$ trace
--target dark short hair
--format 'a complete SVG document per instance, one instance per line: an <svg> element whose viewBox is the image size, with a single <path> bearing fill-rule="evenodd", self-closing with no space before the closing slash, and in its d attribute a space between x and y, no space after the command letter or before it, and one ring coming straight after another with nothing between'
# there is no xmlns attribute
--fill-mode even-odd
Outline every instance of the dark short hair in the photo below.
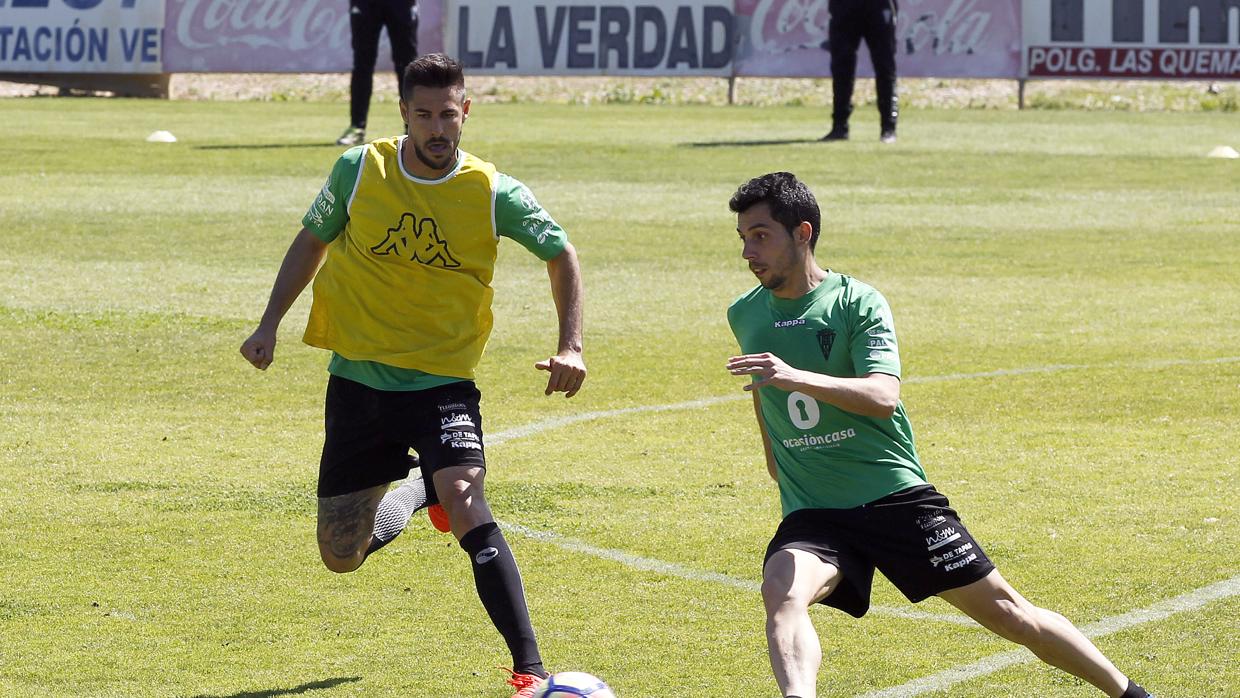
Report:
<svg viewBox="0 0 1240 698"><path fill-rule="evenodd" d="M412 95L413 87L441 88L456 87L464 88L464 74L462 64L443 53L433 53L420 56L405 68L401 83L401 99L407 99Z"/></svg>
<svg viewBox="0 0 1240 698"><path fill-rule="evenodd" d="M807 186L789 172L775 172L756 177L740 186L729 202L730 210L739 214L760 203L768 203L772 218L784 226L789 234L803 222L810 222L812 231L809 245L812 251L815 247L820 233L820 210L815 198Z"/></svg>

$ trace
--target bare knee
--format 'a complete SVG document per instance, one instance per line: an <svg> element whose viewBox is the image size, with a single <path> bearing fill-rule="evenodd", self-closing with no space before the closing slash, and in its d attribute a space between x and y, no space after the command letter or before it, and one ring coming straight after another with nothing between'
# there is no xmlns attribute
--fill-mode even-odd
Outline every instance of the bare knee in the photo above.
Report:
<svg viewBox="0 0 1240 698"><path fill-rule="evenodd" d="M1007 599L997 600L990 622L993 630L1004 638L1022 645L1037 644L1042 635L1044 626L1043 614L1049 614L1050 612L1037 608L1026 601L1022 602Z"/></svg>
<svg viewBox="0 0 1240 698"><path fill-rule="evenodd" d="M321 558L326 568L335 573L348 573L360 568L365 558L364 554L360 552L356 552L352 555L347 557L339 557L329 549L320 546L320 552Z"/></svg>
<svg viewBox="0 0 1240 698"><path fill-rule="evenodd" d="M493 521L493 517L484 495L484 470L470 468L450 469L455 472L440 471L435 474L435 487L441 504L449 517L453 532L458 538L479 525Z"/></svg>
<svg viewBox="0 0 1240 698"><path fill-rule="evenodd" d="M799 611L809 607L811 600L803 594L799 594L792 588L789 580L769 576L764 578L761 587L761 592L767 615L772 616L791 610Z"/></svg>
<svg viewBox="0 0 1240 698"><path fill-rule="evenodd" d="M318 514L317 537L320 554L324 564L329 570L339 573L351 572L361 566L371 539L377 507L388 486L383 485L344 495L318 498Z"/></svg>

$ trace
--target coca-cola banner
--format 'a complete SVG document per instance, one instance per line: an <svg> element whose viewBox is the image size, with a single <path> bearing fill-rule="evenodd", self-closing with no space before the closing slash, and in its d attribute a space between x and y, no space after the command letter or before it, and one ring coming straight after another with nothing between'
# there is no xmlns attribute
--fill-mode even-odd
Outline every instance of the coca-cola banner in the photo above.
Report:
<svg viewBox="0 0 1240 698"><path fill-rule="evenodd" d="M164 16L164 2L142 2L132 0L0 0L0 73L163 73L161 39Z"/></svg>
<svg viewBox="0 0 1240 698"><path fill-rule="evenodd" d="M1019 0L898 0L897 29L899 75L913 77L1016 78L1020 76L1022 43ZM735 74L745 76L821 77L830 75L828 44L829 0L735 0L738 44L735 60ZM874 75L866 49L859 50L858 75Z"/></svg>
<svg viewBox="0 0 1240 698"><path fill-rule="evenodd" d="M588 75L609 74L646 75L730 75L732 71L734 17L732 0L670 0L658 3L647 0L606 0L598 3L575 0L529 2L525 0L448 0L445 33L446 48L467 67L483 73Z"/></svg>
<svg viewBox="0 0 1240 698"><path fill-rule="evenodd" d="M1240 35L1231 19L1236 2L1201 2L1197 0L1149 0L1145 2L1120 2L1112 0L1027 0L1024 5L1025 69L1029 77L1194 79L1201 80L1240 79Z"/></svg>
<svg viewBox="0 0 1240 698"><path fill-rule="evenodd" d="M170 72L348 72L352 66L349 0L167 0L163 66ZM419 17L418 48L421 53L442 51L442 0L418 0L416 7ZM388 39L385 31L380 48L378 69L392 69Z"/></svg>

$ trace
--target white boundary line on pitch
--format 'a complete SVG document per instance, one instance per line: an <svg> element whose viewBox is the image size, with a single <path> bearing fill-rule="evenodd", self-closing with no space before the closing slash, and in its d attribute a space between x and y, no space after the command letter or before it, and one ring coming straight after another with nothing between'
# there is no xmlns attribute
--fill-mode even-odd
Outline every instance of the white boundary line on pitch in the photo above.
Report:
<svg viewBox="0 0 1240 698"><path fill-rule="evenodd" d="M1240 575L1154 604L1145 608L1114 616L1080 627L1081 631L1089 638L1100 638L1129 628L1164 619L1172 615L1198 609L1210 603L1240 595ZM858 698L909 698L933 691L943 691L956 684L987 675L1015 665L1031 662L1038 658L1024 648L992 655L971 663L958 666L893 687L864 694Z"/></svg>
<svg viewBox="0 0 1240 698"><path fill-rule="evenodd" d="M630 567L695 581L708 581L748 591L759 591L758 583L651 558L637 556L617 550L599 547L555 533L530 528L519 524L500 522L502 526L520 535L552 544L564 549L618 562ZM748 392L668 404L631 407L582 413L552 418L495 433L485 438L494 445L574 424L617 416L701 408L751 398ZM1126 368L1153 369L1181 366L1240 363L1240 357L1220 357L1212 359L1176 359L1096 364L1065 364L909 378L905 383L929 383L1020 375L1053 373L1075 370ZM1032 659L1033 655L1023 649L993 656L962 668L947 671L904 685L910 686L944 676L960 676L943 685L948 685ZM906 608L875 606L870 610L878 614L909 618L932 620L973 627L981 627L964 615L930 613ZM1116 617L1111 621L1120 622L1134 614L1156 614L1113 630L1097 628L1106 620L1087 627L1102 635L1139 623L1150 622L1190 608L1179 609L1157 615L1160 605ZM934 688L915 689L918 693L883 693L867 694L867 698L911 696ZM1163 603L1171 603L1220 586L1216 584ZM1240 586L1240 576L1219 584ZM1236 594L1234 588L1227 596ZM889 691L906 690L900 687Z"/></svg>
<svg viewBox="0 0 1240 698"><path fill-rule="evenodd" d="M650 405L580 413L551 418L487 435L485 439L488 444L494 445L579 423L626 415L703 408L734 401L751 399L751 394L746 391L734 394L659 405ZM1133 369L1154 369L1178 366L1189 366L1233 363L1240 362L1240 357L1222 357L1213 359L1177 359L1136 362L1117 362L1091 365L1085 364L1062 364L1034 367L995 370L983 372L950 374L935 376L913 377L903 381L907 384L931 383L1021 375L1053 373L1076 370L1128 368Z"/></svg>
<svg viewBox="0 0 1240 698"><path fill-rule="evenodd" d="M642 557L618 550L599 547L555 533L534 529L520 524L498 521L505 530L539 541L551 544L566 550L617 562L631 568L698 582L711 582L749 592L760 592L760 584L754 581L740 579L719 573L700 570L685 566L652 558ZM917 619L938 621L979 628L975 622L962 615L939 614L908 608L873 606L870 611L878 614Z"/></svg>

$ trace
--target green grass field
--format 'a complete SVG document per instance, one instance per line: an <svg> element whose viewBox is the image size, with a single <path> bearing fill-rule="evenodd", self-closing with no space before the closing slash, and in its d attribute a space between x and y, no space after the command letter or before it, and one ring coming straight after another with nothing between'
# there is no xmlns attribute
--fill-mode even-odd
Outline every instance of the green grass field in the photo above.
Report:
<svg viewBox="0 0 1240 698"><path fill-rule="evenodd" d="M496 329L479 373L490 444L489 496L521 563L533 615L550 668L588 670L607 679L620 696L774 697L756 591L763 549L778 520L777 490L766 478L748 396L722 366L735 347L723 311L753 280L742 262L727 199L739 183L764 171L793 170L812 185L825 212L819 262L877 285L891 302L900 334L907 404L926 468L1012 583L1032 600L1087 626L1231 581L1222 597L1097 638L1102 651L1161 698L1240 695L1240 510L1240 163L1202 157L1216 144L1240 145L1235 114L909 111L896 147L880 147L872 115L858 113L851 144L819 145L827 114L810 108L476 105L463 145L529 184L578 245L587 284L587 385L576 399L546 398L534 363L555 349L554 316L543 265L515 245L503 245L496 280ZM273 368L260 374L236 353L258 319L282 255L340 149L320 144L339 130L343 106L323 103L199 103L43 98L0 100L0 122L8 126L0 191L0 535L0 695L222 698L295 696L507 697L497 667L510 659L477 601L463 552L422 518L354 575L333 575L319 564L313 534L326 354L300 344L306 297L287 316ZM821 696L867 695L1014 649L982 630L937 618L899 617L884 608L955 614L938 599L913 607L880 579L873 613L858 622L822 607L813 612L824 646ZM1028 661L916 696L1095 696L1086 684ZM372 118L372 135L395 132L399 118L392 106ZM157 128L177 134L176 145L143 142ZM625 410L728 397L672 410Z"/></svg>

